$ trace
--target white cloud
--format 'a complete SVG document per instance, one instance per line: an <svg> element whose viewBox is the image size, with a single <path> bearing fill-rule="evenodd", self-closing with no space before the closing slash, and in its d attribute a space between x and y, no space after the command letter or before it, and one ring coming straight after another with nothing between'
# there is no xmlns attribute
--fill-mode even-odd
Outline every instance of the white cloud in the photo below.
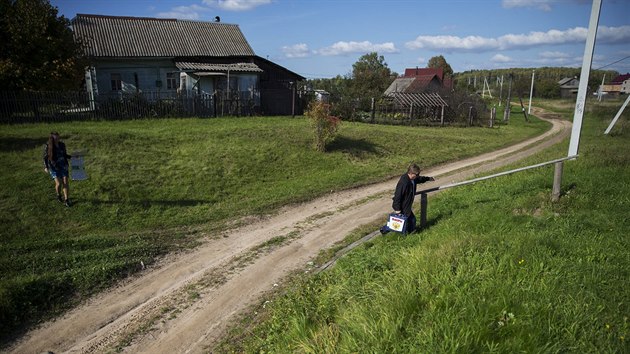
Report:
<svg viewBox="0 0 630 354"><path fill-rule="evenodd" d="M567 53L557 51L553 52L549 51L545 51L545 52L538 53L541 58L550 59L566 59L571 57L571 55Z"/></svg>
<svg viewBox="0 0 630 354"><path fill-rule="evenodd" d="M417 59L417 63L419 64L423 64L427 63L427 62L426 58L422 57L420 57Z"/></svg>
<svg viewBox="0 0 630 354"><path fill-rule="evenodd" d="M349 41L351 42L339 41L328 47L323 48L317 51L318 54L329 56L342 55L352 53L365 53L369 52L390 53L394 53L398 52L394 44L390 42L378 44L374 44L368 41L359 42Z"/></svg>
<svg viewBox="0 0 630 354"><path fill-rule="evenodd" d="M270 4L273 0L203 0L203 3L213 7L217 7L223 10L230 11L244 11L252 9L259 6L264 5Z"/></svg>
<svg viewBox="0 0 630 354"><path fill-rule="evenodd" d="M500 54L496 54L490 59L492 62L503 63L512 62L513 60L513 59L507 56Z"/></svg>
<svg viewBox="0 0 630 354"><path fill-rule="evenodd" d="M545 11L551 11L551 4L556 1L552 0L502 0L502 6L505 8L528 7L533 7Z"/></svg>
<svg viewBox="0 0 630 354"><path fill-rule="evenodd" d="M283 52L287 58L298 58L307 57L310 53L310 52L307 45L303 43L299 43L301 44L297 44L289 46L283 46L282 49Z"/></svg>
<svg viewBox="0 0 630 354"><path fill-rule="evenodd" d="M474 36L461 37L457 36L418 36L415 40L407 42L405 45L408 49L419 49L423 48L444 51L482 51L515 49L548 45L559 45L564 44L585 42L588 29L581 27L575 27L564 31L553 29L546 32L531 32L527 34L507 34L499 37L493 38ZM598 43L608 43L613 44L630 43L630 26L626 25L625 26L615 27L599 26L598 30L597 39Z"/></svg>
<svg viewBox="0 0 630 354"><path fill-rule="evenodd" d="M200 17L199 13L209 10L207 8L196 5L192 5L190 6L181 6L172 8L171 11L165 12L161 12L157 14L157 17L162 18L172 18L190 20L198 20Z"/></svg>
<svg viewBox="0 0 630 354"><path fill-rule="evenodd" d="M617 27L599 26L596 39L599 42L603 42L613 44L630 44L630 25L625 25L623 26Z"/></svg>

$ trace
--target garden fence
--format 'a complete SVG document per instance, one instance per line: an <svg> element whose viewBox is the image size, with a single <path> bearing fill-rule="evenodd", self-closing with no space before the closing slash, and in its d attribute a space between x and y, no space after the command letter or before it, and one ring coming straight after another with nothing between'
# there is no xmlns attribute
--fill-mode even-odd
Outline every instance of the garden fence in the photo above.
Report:
<svg viewBox="0 0 630 354"><path fill-rule="evenodd" d="M0 123L18 123L53 122L75 120L118 120L148 118L242 116L254 115L258 113L260 97L258 92L238 92L210 94L179 94L175 92L165 92L155 91L151 92L101 94L95 97L86 92L0 92Z"/></svg>

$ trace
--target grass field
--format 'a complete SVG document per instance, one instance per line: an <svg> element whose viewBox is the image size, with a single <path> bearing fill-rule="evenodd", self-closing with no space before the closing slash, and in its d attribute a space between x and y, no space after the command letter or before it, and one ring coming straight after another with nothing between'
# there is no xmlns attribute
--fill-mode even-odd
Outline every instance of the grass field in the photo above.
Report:
<svg viewBox="0 0 630 354"><path fill-rule="evenodd" d="M442 192L429 199L429 228L411 236L387 235L365 243L338 261L334 268L312 276L298 276L273 298L266 298L232 332L221 348L221 352L386 353L630 353L629 323L630 307L630 156L630 111L624 114L609 137L602 134L620 105L606 103L586 111L579 158L565 163L561 199L556 203L550 202L553 177L553 165ZM568 148L567 142L512 167L524 166L566 156ZM374 224L347 237L355 239L374 230ZM541 102L549 109L554 102Z"/></svg>
<svg viewBox="0 0 630 354"><path fill-rule="evenodd" d="M548 123L537 121L526 124L519 118L497 128L409 128L344 122L336 140L328 146L328 153L316 153L313 148L313 137L306 118L266 117L262 118L178 119L15 125L3 126L0 132L0 160L4 168L0 181L3 186L0 192L0 344L37 322L55 315L121 279L140 270L165 253L197 245L202 237L211 238L226 225L249 215L271 213L282 205L304 201L328 192L382 180L399 174L411 160L430 166L502 147L548 130ZM70 152L84 150L88 180L69 183L74 206L66 208L56 201L52 181L43 171L42 147L51 131L59 131Z"/></svg>

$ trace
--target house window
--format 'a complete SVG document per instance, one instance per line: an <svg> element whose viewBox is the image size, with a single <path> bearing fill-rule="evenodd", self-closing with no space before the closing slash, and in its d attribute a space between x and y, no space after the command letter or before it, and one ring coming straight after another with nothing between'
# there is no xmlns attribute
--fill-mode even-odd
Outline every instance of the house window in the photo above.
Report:
<svg viewBox="0 0 630 354"><path fill-rule="evenodd" d="M166 76L167 89L170 90L175 90L178 88L177 81L176 73L167 73Z"/></svg>
<svg viewBox="0 0 630 354"><path fill-rule="evenodd" d="M118 91L122 90L122 83L121 74L117 73L112 73L111 76L111 90L114 91Z"/></svg>

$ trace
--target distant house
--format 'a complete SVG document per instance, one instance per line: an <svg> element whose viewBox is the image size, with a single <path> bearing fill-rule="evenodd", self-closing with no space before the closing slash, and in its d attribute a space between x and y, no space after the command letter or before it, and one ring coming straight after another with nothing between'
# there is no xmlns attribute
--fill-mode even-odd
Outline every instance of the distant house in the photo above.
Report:
<svg viewBox="0 0 630 354"><path fill-rule="evenodd" d="M86 53L92 60L92 66L86 71L86 89L96 97L129 93L151 93L161 97L165 95L216 95L245 97L253 101L260 113L274 115L291 114L294 106L296 82L306 80L302 76L255 54L237 25L224 23L169 19L78 14L71 22L75 39L86 44Z"/></svg>
<svg viewBox="0 0 630 354"><path fill-rule="evenodd" d="M385 91L384 95L389 96L394 93L422 93L435 92L444 87L450 88L450 79L447 80L447 86L445 86L445 80L442 68L419 68L406 68L403 76L396 78Z"/></svg>
<svg viewBox="0 0 630 354"><path fill-rule="evenodd" d="M317 89L313 91L315 96L315 99L318 101L325 102L323 103L328 103L330 99L330 93L324 90L318 89Z"/></svg>
<svg viewBox="0 0 630 354"><path fill-rule="evenodd" d="M627 94L630 93L630 73L620 75L614 78L607 86L610 86L610 93L620 94L621 93Z"/></svg>
<svg viewBox="0 0 630 354"><path fill-rule="evenodd" d="M560 96L563 98L572 98L577 97L577 94L579 86L579 78L575 77L562 78L558 83L560 87Z"/></svg>
<svg viewBox="0 0 630 354"><path fill-rule="evenodd" d="M627 74L620 75L611 80L610 84L621 84L625 81L629 79L630 79L630 73L625 73Z"/></svg>
<svg viewBox="0 0 630 354"><path fill-rule="evenodd" d="M428 119L429 121L438 120L444 125L444 111L448 104L441 98L437 92L444 87L444 78L443 69L439 68L406 68L403 76L396 78L384 92L381 106L377 108L381 114L389 112L396 112L403 115L408 119Z"/></svg>

